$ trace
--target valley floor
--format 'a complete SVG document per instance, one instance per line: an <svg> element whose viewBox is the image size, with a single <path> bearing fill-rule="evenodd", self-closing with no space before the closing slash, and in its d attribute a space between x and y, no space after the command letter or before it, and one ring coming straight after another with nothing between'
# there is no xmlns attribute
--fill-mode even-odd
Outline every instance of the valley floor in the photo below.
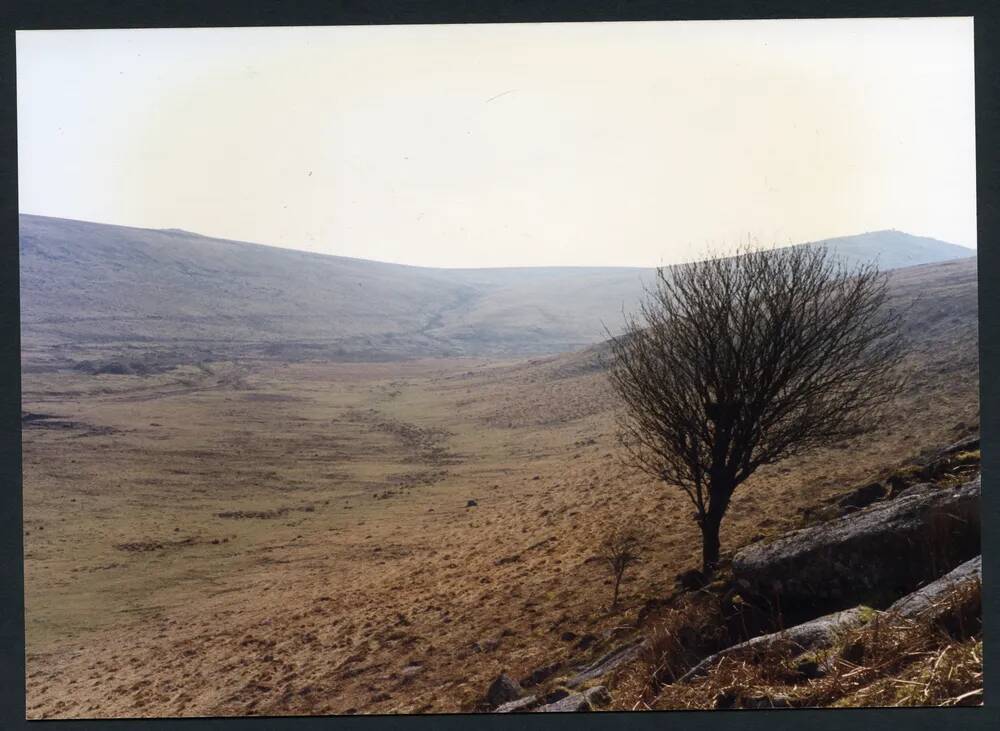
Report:
<svg viewBox="0 0 1000 731"><path fill-rule="evenodd" d="M561 356L528 361L430 360L401 363L215 363L148 376L28 373L23 383L28 716L32 718L450 712L472 709L491 679L504 670L517 677L568 652L580 636L610 633L634 620L646 601L672 594L675 574L698 564L700 542L686 499L623 466L614 442L614 404L601 373ZM738 491L723 529L724 552L797 525L804 507L962 434L978 423L976 373L917 383L885 431L762 471ZM656 533L646 560L625 578L622 609L609 613L610 583L602 566L591 560L600 531L618 519L641 521Z"/></svg>

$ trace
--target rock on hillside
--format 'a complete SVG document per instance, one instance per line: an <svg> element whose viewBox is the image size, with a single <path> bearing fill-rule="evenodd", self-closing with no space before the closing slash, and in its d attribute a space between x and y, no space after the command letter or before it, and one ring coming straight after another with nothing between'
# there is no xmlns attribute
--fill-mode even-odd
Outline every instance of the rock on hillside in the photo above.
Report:
<svg viewBox="0 0 1000 731"><path fill-rule="evenodd" d="M980 582L982 577L982 560L980 555L957 567L947 574L916 591L898 600L890 606L887 611L906 618L927 617L934 619L936 614L947 609L941 603L945 597L953 596L956 589L966 584Z"/></svg>
<svg viewBox="0 0 1000 731"><path fill-rule="evenodd" d="M752 664L761 662L761 658L777 650L790 659L807 658L798 667L805 677L818 677L826 671L816 659L823 656L823 651L836 645L848 631L868 624L877 617L937 622L954 617L966 620L966 627L973 626L980 615L980 595L978 591L962 591L981 581L981 556L977 556L927 585L897 600L883 613L865 606L860 606L837 612L776 632L755 637L722 650L703 659L678 679L677 683L689 682L709 673L725 658Z"/></svg>
<svg viewBox="0 0 1000 731"><path fill-rule="evenodd" d="M487 690L486 700L491 706L496 707L509 703L518 699L524 695L524 691L518 683L505 673L501 673L493 682Z"/></svg>
<svg viewBox="0 0 1000 731"><path fill-rule="evenodd" d="M881 502L834 520L786 534L773 541L752 544L737 553L733 561L734 576L750 593L764 597L778 595L781 606L786 611L830 610L867 602L877 607L956 566L980 552L980 477L956 488L945 488L927 484L914 486L893 500Z"/></svg>
<svg viewBox="0 0 1000 731"><path fill-rule="evenodd" d="M677 682L685 682L704 674L725 657L745 653L750 653L768 650L778 643L786 643L792 647L791 656L797 656L807 651L828 646L842 632L865 623L875 613L870 608L860 606L851 609L833 613L778 632L758 636L728 648L705 658L679 678Z"/></svg>
<svg viewBox="0 0 1000 731"><path fill-rule="evenodd" d="M595 710L598 706L605 706L611 702L611 698L606 688L602 686L596 686L579 693L573 693L560 700L537 708L536 712L582 712Z"/></svg>
<svg viewBox="0 0 1000 731"><path fill-rule="evenodd" d="M577 669L577 673L564 681L563 685L568 688L577 688L595 679L604 677L617 668L631 661L640 655L644 646L643 641L633 641L611 651L586 666Z"/></svg>

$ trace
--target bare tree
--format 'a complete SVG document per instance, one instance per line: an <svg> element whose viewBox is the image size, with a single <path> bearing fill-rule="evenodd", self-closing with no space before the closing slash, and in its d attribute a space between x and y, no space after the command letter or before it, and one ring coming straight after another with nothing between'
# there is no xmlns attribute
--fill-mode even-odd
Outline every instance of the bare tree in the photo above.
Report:
<svg viewBox="0 0 1000 731"><path fill-rule="evenodd" d="M611 340L610 378L625 407L619 422L619 437L638 467L666 483L680 487L694 504L703 539L703 573L710 575L718 563L720 525L735 489L760 467L871 429L902 385L897 366L904 352L899 315L887 306L887 280L874 263L848 267L819 245L760 250L742 249L737 254L659 269L654 288L648 289L637 315L627 316L624 334Z"/></svg>
<svg viewBox="0 0 1000 731"><path fill-rule="evenodd" d="M608 531L602 542L597 557L607 564L612 574L613 584L613 599L611 605L612 609L617 606L619 597L620 584L625 572L629 566L641 560L641 553L646 541L646 535L641 529L634 525L626 524L620 524Z"/></svg>

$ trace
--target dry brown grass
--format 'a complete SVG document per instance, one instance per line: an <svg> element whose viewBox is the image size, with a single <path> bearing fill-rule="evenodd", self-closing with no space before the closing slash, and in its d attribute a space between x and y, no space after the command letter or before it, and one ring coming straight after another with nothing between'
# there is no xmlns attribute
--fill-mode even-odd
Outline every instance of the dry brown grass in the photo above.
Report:
<svg viewBox="0 0 1000 731"><path fill-rule="evenodd" d="M655 623L647 633L648 646L643 658L651 669L650 678L651 685L658 686L673 682L703 657L724 647L730 640L717 602L699 592L685 598L678 607L667 610L661 619Z"/></svg>
<svg viewBox="0 0 1000 731"><path fill-rule="evenodd" d="M519 678L546 664L581 656L563 633L603 635L634 627L647 604L672 594L674 575L697 564L701 544L684 497L622 468L614 447L612 414L603 401L600 373L551 380L558 359L532 365L437 361L403 364L243 364L239 390L210 374L191 386L177 386L171 374L146 378L130 376L33 375L25 381L26 409L118 430L113 434L37 429L25 433L25 523L29 715L33 717L290 714L458 711L474 701L500 670ZM973 390L938 397L933 415L916 394L901 406L902 427L765 471L738 493L723 528L724 552L795 525L798 511L907 456L916 444L944 445L957 438L953 424L977 420ZM597 562L586 562L601 534L627 509L655 532L645 561L626 573L618 612L606 611L612 581ZM443 434L439 446L461 461L436 468L401 434L371 428L386 421ZM115 544L175 542L189 537L198 541L166 551L123 552ZM432 472L430 483L400 478ZM259 517L218 518L235 510ZM423 663L416 674L401 674L413 662ZM597 652L623 640L617 633Z"/></svg>
<svg viewBox="0 0 1000 731"><path fill-rule="evenodd" d="M510 363L474 359L378 363L215 362L142 377L26 369L22 384L25 410L62 416L73 428L30 427L24 431L24 515L28 713L31 718L449 712L471 704L502 669L519 678L553 662L586 660L566 633L602 639L587 652L604 653L645 619L667 621L654 611L674 591L673 576L698 564L700 541L684 496L622 467L614 442L613 400L602 374L567 356ZM797 526L799 512L934 447L951 443L975 429L979 416L975 320L962 313L975 304L974 280L957 284L964 309L942 291L930 299L962 321L915 322L921 348L910 365L915 381L881 431L761 470L737 492L722 530L723 554ZM606 611L611 581L592 556L596 539L623 512L640 515L655 534L644 561L627 571L617 612ZM652 700L646 680L623 671L615 697ZM922 276L909 289L928 291ZM129 543L152 550L120 550Z"/></svg>
<svg viewBox="0 0 1000 731"><path fill-rule="evenodd" d="M977 705L982 703L982 644L980 614L981 584L977 581L963 584L937 603L928 614L911 620L875 611L869 623L843 633L831 649L804 654L791 643L778 642L725 655L706 675L685 683L671 683L678 670L694 664L681 636L701 636L711 641L716 623L702 602L694 612L679 610L650 633L651 652L618 683L616 707L652 710L792 707L868 707Z"/></svg>

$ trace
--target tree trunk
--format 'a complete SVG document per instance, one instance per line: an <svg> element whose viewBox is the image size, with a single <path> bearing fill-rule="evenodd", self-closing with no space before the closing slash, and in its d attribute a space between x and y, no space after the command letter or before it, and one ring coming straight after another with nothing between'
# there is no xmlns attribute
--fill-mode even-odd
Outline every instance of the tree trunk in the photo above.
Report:
<svg viewBox="0 0 1000 731"><path fill-rule="evenodd" d="M720 531L721 516L717 517L707 514L701 524L703 543L702 573L706 579L712 575L718 564L720 545L719 535Z"/></svg>
<svg viewBox="0 0 1000 731"><path fill-rule="evenodd" d="M702 572L706 580L711 577L718 565L720 546L720 527L735 486L729 476L713 476L710 492L710 505L701 522L703 542L703 565Z"/></svg>
<svg viewBox="0 0 1000 731"><path fill-rule="evenodd" d="M618 603L619 592L620 582L622 577L621 573L615 575L613 594L613 601L611 605L612 609L616 607Z"/></svg>

